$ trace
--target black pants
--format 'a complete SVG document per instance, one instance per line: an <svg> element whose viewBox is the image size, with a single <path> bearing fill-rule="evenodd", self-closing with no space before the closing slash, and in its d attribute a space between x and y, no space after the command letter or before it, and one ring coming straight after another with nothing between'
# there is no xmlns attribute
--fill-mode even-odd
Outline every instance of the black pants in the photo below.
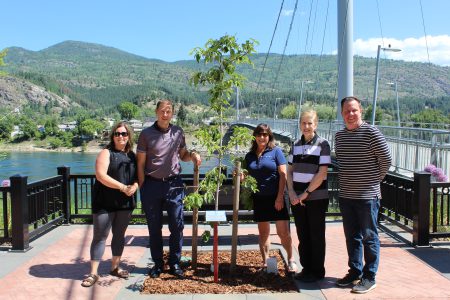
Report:
<svg viewBox="0 0 450 300"><path fill-rule="evenodd" d="M326 246L325 239L325 215L328 205L328 199L324 199L322 200L313 200L305 201L306 206L296 205L291 207L292 213L294 217L299 243L298 249L300 258L300 262L303 267L303 272L314 275L319 278L323 278L325 275L325 269L324 265L325 261L325 250Z"/></svg>

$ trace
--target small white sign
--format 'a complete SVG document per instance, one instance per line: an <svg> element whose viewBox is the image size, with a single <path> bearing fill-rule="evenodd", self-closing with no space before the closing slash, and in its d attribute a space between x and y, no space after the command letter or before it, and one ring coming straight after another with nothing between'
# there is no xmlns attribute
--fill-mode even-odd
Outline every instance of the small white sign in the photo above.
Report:
<svg viewBox="0 0 450 300"><path fill-rule="evenodd" d="M227 221L225 211L218 211L214 210L212 211L206 211L206 213L205 218L207 222L223 222Z"/></svg>

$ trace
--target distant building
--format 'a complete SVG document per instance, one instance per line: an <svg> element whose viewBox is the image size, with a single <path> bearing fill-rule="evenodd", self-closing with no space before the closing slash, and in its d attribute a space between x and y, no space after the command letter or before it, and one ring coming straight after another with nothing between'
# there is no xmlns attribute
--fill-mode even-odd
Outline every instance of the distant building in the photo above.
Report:
<svg viewBox="0 0 450 300"><path fill-rule="evenodd" d="M15 136L23 134L23 132L18 125L14 125L13 127L13 131L11 133L11 138L15 137Z"/></svg>
<svg viewBox="0 0 450 300"><path fill-rule="evenodd" d="M133 129L134 132L141 132L143 128L143 122L139 120L133 119L131 120L129 120L128 123Z"/></svg>
<svg viewBox="0 0 450 300"><path fill-rule="evenodd" d="M66 132L74 130L76 127L76 123L74 124L67 123L65 124L60 124L57 126L60 131L62 131Z"/></svg>

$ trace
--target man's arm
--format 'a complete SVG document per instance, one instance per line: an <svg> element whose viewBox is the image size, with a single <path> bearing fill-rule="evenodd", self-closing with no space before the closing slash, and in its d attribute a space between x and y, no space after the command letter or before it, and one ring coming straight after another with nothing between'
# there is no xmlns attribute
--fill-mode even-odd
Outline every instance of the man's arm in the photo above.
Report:
<svg viewBox="0 0 450 300"><path fill-rule="evenodd" d="M391 161L392 161L390 150L387 143L385 138L378 129L376 133L373 138L372 143L373 150L377 158L379 166L380 177L380 181L382 181L387 173L391 165Z"/></svg>
<svg viewBox="0 0 450 300"><path fill-rule="evenodd" d="M199 154L195 151L189 151L185 148L181 148L179 151L179 156L182 161L187 162L192 161L194 165L200 166L201 164L201 158Z"/></svg>

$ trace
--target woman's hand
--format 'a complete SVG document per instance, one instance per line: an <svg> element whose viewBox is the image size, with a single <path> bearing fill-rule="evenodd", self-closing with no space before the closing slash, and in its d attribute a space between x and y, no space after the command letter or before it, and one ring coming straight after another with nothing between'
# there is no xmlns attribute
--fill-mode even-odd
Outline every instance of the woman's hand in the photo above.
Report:
<svg viewBox="0 0 450 300"><path fill-rule="evenodd" d="M291 205L296 205L300 203L297 195L295 192L291 191L290 193L289 191L289 197Z"/></svg>
<svg viewBox="0 0 450 300"><path fill-rule="evenodd" d="M135 194L138 188L138 184L136 182L135 184L126 186L126 187L123 192L128 196L130 197L131 196Z"/></svg>
<svg viewBox="0 0 450 300"><path fill-rule="evenodd" d="M307 199L309 195L309 194L305 192L303 192L298 199L300 204L300 205L305 206L306 204L304 203Z"/></svg>
<svg viewBox="0 0 450 300"><path fill-rule="evenodd" d="M278 212L279 211L282 209L283 209L284 205L284 201L283 196L278 196L275 202L275 208Z"/></svg>

